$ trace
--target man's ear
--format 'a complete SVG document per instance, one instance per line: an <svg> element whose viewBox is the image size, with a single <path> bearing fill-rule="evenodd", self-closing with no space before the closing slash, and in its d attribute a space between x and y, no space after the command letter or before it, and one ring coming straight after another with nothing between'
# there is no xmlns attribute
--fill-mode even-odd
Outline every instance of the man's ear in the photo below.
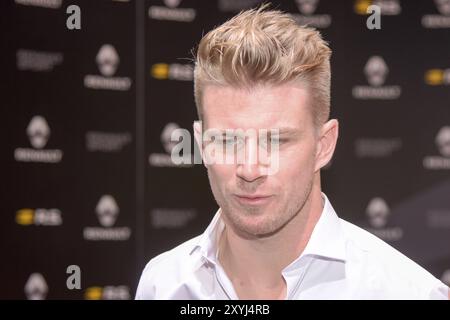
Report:
<svg viewBox="0 0 450 320"><path fill-rule="evenodd" d="M203 136L202 121L200 120L196 120L198 121L194 121L193 125L194 137L196 143L198 147L199 152L202 159L203 165L204 163L206 168L206 162L204 161L203 142Z"/></svg>
<svg viewBox="0 0 450 320"><path fill-rule="evenodd" d="M337 119L331 119L322 126L319 133L319 139L317 147L316 155L315 168L315 172L319 170L328 164L332 157L336 146L338 137L339 129L339 124Z"/></svg>

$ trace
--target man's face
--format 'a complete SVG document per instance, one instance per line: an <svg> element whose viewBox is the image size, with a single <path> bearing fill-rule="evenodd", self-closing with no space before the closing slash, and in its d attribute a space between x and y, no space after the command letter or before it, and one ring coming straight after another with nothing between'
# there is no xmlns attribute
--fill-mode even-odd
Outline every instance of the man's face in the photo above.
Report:
<svg viewBox="0 0 450 320"><path fill-rule="evenodd" d="M284 226L301 210L311 191L315 170L315 159L317 140L307 90L299 84L285 84L280 86L262 86L249 91L229 87L209 86L205 87L203 97L204 130L217 129L268 130L279 129L279 136L278 165L278 170L273 174L268 175L265 167L258 161L251 161L257 158L259 140L255 149L250 141L245 141L245 157L243 163L223 164L208 164L208 175L213 194L222 211L225 221L233 226L235 230L246 237L265 236L272 234Z"/></svg>

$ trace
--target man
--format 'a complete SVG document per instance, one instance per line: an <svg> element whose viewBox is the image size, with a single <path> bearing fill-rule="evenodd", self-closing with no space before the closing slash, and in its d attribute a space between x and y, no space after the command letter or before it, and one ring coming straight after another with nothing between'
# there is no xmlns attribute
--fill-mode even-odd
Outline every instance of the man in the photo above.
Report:
<svg viewBox="0 0 450 320"><path fill-rule="evenodd" d="M213 194L220 208L203 234L151 260L143 271L135 299L432 299L447 298L448 288L424 269L373 235L338 217L326 195L321 192L320 170L332 159L338 137L338 120L328 120L330 107L330 50L316 30L298 26L287 14L262 7L241 13L204 36L199 45L195 69L195 95L200 121L193 124L196 140L203 152L214 139L204 142L204 131L215 130L221 134L227 130L274 130L274 150L269 155L269 162L262 163L258 157L262 142L254 137L245 136L243 140L231 139L233 153L244 145L244 162L210 162L207 154L203 153ZM274 171L267 170L274 162L278 162Z"/></svg>

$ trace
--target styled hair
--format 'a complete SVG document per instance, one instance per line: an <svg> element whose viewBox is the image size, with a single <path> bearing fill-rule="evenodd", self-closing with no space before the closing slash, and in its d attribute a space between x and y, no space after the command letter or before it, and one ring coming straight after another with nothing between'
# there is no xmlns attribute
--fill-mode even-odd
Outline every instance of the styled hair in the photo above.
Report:
<svg viewBox="0 0 450 320"><path fill-rule="evenodd" d="M330 111L330 61L331 51L327 44L322 38L319 32L312 28L301 26L287 13L276 10L267 10L268 4L259 7L241 12L226 22L207 33L199 43L195 60L194 77L194 93L199 119L202 119L202 96L203 88L209 84L249 89L258 85L279 85L294 81L301 81L309 91L310 99L315 125L320 125L328 120Z"/></svg>

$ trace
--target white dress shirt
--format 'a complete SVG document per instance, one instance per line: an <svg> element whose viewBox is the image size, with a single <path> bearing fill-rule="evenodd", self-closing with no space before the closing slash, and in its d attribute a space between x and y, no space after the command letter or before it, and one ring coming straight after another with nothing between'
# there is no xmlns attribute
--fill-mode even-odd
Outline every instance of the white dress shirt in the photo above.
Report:
<svg viewBox="0 0 450 320"><path fill-rule="evenodd" d="M304 251L291 263L283 269L282 274L287 286L286 299L448 299L448 287L420 266L386 243L368 232L338 217L326 195L322 193L325 202L323 210ZM217 241L225 226L219 209L204 233L150 260L142 273L136 294L136 299L239 299L232 284L218 260Z"/></svg>

